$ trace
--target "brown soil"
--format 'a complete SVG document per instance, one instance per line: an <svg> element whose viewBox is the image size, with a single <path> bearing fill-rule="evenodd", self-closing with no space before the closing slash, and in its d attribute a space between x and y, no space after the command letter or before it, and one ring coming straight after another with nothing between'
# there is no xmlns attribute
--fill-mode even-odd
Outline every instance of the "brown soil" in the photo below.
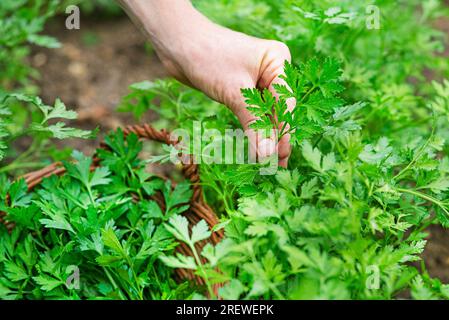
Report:
<svg viewBox="0 0 449 320"><path fill-rule="evenodd" d="M440 226L435 225L430 227L427 231L429 234L428 243L424 252L423 257L427 268L431 276L440 278L445 283L449 283L449 230L445 229ZM440 19L435 26L438 28L449 36L449 20L445 19ZM444 55L449 58L449 45L446 45L446 49ZM445 1L449 6L449 0Z"/></svg>
<svg viewBox="0 0 449 320"><path fill-rule="evenodd" d="M159 61L155 55L149 54L145 48L145 40L126 16L109 19L92 20L92 18L83 18L81 29L72 31L65 29L63 20L55 20L48 28L47 33L56 37L62 42L63 48L54 50L35 49L32 56L32 62L41 74L41 78L36 83L41 89L41 95L47 103L53 102L55 98L59 97L69 106L79 112L80 118L76 125L91 129L100 126L103 132L121 126L135 122L129 115L117 113L115 110L122 96L128 92L128 85L135 82L163 77L165 73ZM423 255L429 272L432 276L440 278L444 283L449 283L449 231L433 225L429 230L429 242ZM90 154L96 146L97 142L74 141L70 145ZM440 20L437 26L449 34L449 21ZM147 120L151 120L153 115L149 114Z"/></svg>
<svg viewBox="0 0 449 320"><path fill-rule="evenodd" d="M81 18L81 30L66 30L64 19L57 19L51 22L47 28L46 33L55 37L63 44L61 49L52 49L34 48L31 60L32 65L39 71L40 75L37 84L41 91L41 95L45 102L51 104L58 96L70 108L78 111L79 118L75 125L87 129L93 129L99 126L102 132L106 132L119 126L134 123L134 119L128 114L116 112L116 108L120 101L121 97L129 92L128 87L132 83L164 77L165 72L158 58L145 47L145 39L125 15L108 19L94 20L90 18ZM88 153L96 146L96 141L70 141L71 146ZM148 114L142 121L148 121L152 120L152 115Z"/></svg>
<svg viewBox="0 0 449 320"><path fill-rule="evenodd" d="M428 243L424 252L423 257L427 268L431 276L438 277L441 281L445 283L449 283L449 230L444 229L440 226L435 226L430 227L427 231L429 234Z"/></svg>
<svg viewBox="0 0 449 320"><path fill-rule="evenodd" d="M441 18L436 22L435 26L447 35L449 36L449 20ZM446 49L444 55L449 57L449 45L446 45ZM449 0L448 2L448 7L449 5ZM447 40L449 40L448 38Z"/></svg>

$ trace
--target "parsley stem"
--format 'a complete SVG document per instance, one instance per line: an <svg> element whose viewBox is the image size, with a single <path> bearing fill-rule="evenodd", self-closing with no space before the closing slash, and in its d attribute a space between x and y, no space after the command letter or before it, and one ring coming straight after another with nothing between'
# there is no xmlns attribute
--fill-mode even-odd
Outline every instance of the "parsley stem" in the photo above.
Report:
<svg viewBox="0 0 449 320"><path fill-rule="evenodd" d="M435 129L436 126L435 125L432 127L432 131L430 136L426 141L420 148L412 160L408 165L392 178L392 180L396 180L400 177L412 167L421 157L427 147L430 143L433 137L434 137Z"/></svg>
<svg viewBox="0 0 449 320"><path fill-rule="evenodd" d="M88 194L90 201L94 208L96 208L96 204L94 200L93 194L91 189L90 186L86 186L88 193Z"/></svg>
<svg viewBox="0 0 449 320"><path fill-rule="evenodd" d="M30 155L35 154L38 149L42 146L42 141L38 140L34 140L28 149L20 155L10 163L2 168L0 168L0 173L11 171L19 169L29 169L38 168L42 166L42 162L30 161L32 159L27 159Z"/></svg>
<svg viewBox="0 0 449 320"><path fill-rule="evenodd" d="M213 293L212 287L209 281L206 273L203 267L203 265L196 249L193 243L188 243L189 246L192 251L192 252L202 275L207 287L209 294L211 298L214 296L214 291Z"/></svg>
<svg viewBox="0 0 449 320"><path fill-rule="evenodd" d="M437 217L436 216L432 216L434 217L431 217L417 229L417 231L418 233L426 229L432 224L434 223Z"/></svg>
<svg viewBox="0 0 449 320"><path fill-rule="evenodd" d="M122 299L123 300L127 300L127 299L113 278L109 271L107 267L105 267L104 270L106 274L106 275L114 288L117 290Z"/></svg>
<svg viewBox="0 0 449 320"><path fill-rule="evenodd" d="M143 295L142 289L140 288L138 279L136 273L135 274L133 263L131 259L128 255L126 255L126 259L130 269L131 269L132 275L134 279L135 283L135 285L138 287L133 289L138 293L138 295L140 300L144 300Z"/></svg>
<svg viewBox="0 0 449 320"><path fill-rule="evenodd" d="M449 212L442 202L435 198L426 194L419 192L415 190L411 190L402 188L396 188L397 191L414 195L423 199L429 201L433 203L439 207L449 216Z"/></svg>
<svg viewBox="0 0 449 320"><path fill-rule="evenodd" d="M316 85L313 85L305 94L298 103L299 104L303 103L305 100L317 87Z"/></svg>
<svg viewBox="0 0 449 320"><path fill-rule="evenodd" d="M288 123L285 121L284 122L282 128L281 128L279 140L284 136L284 131Z"/></svg>
<svg viewBox="0 0 449 320"><path fill-rule="evenodd" d="M16 161L14 161L14 162L5 166L1 168L0 169L0 173L5 173L19 169L32 169L42 167L42 163L40 162L25 162L19 163Z"/></svg>
<svg viewBox="0 0 449 320"><path fill-rule="evenodd" d="M278 140L280 140L283 136L292 132L296 129L294 128L290 128L285 132L284 132L286 127L288 123L285 121L282 126ZM298 103L297 101L297 105L298 105L304 102L306 99L317 87L316 85L313 85L302 97ZM279 128L277 121L274 121L275 128Z"/></svg>

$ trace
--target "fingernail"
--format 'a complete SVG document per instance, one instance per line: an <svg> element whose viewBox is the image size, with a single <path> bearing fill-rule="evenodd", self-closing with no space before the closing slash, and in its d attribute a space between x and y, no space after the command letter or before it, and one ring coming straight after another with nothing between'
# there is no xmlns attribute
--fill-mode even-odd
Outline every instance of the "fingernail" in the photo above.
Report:
<svg viewBox="0 0 449 320"><path fill-rule="evenodd" d="M276 151L276 144L273 140L269 139L261 139L263 140L259 141L258 148L258 153L259 157L264 158L273 155Z"/></svg>

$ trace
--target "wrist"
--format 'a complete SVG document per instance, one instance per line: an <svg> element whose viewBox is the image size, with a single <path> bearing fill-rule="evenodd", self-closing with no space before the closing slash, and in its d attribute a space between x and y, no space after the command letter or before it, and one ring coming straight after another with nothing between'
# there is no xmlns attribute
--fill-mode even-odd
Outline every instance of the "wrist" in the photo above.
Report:
<svg viewBox="0 0 449 320"><path fill-rule="evenodd" d="M158 45L164 42L171 42L171 44L176 44L176 42L186 38L195 31L206 26L210 21L194 8L189 0L122 0L121 2L126 10L135 20L154 44Z"/></svg>
<svg viewBox="0 0 449 320"><path fill-rule="evenodd" d="M194 48L198 48L205 38L210 37L218 26L211 22L194 7L189 0L121 0L120 3L153 44L161 58L175 59L187 53Z"/></svg>

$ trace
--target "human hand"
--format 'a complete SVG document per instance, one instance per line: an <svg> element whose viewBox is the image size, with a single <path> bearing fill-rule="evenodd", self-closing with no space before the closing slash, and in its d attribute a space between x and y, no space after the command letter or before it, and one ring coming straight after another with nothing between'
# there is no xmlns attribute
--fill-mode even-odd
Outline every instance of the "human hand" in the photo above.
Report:
<svg viewBox="0 0 449 320"><path fill-rule="evenodd" d="M283 72L285 60L290 61L290 52L286 45L278 41L258 39L220 26L210 21L193 8L188 1L178 0L168 0L165 4L155 3L151 12L148 6L142 7L136 6L137 1L127 1L135 4L131 10L136 17L136 10L140 16L136 18L150 37L157 53L168 72L180 81L190 86L197 88L213 99L228 106L237 117L245 130L249 130L249 125L257 119L248 110L241 92L241 88L267 88L276 95L272 84L286 84L279 77ZM279 159L279 165L286 167L290 153L290 136L284 135L277 145L276 136L269 139L263 139L250 130L249 138L252 149L257 151L258 157L265 157L277 152ZM287 101L290 109L294 108L295 101ZM170 14L164 15L169 10Z"/></svg>

